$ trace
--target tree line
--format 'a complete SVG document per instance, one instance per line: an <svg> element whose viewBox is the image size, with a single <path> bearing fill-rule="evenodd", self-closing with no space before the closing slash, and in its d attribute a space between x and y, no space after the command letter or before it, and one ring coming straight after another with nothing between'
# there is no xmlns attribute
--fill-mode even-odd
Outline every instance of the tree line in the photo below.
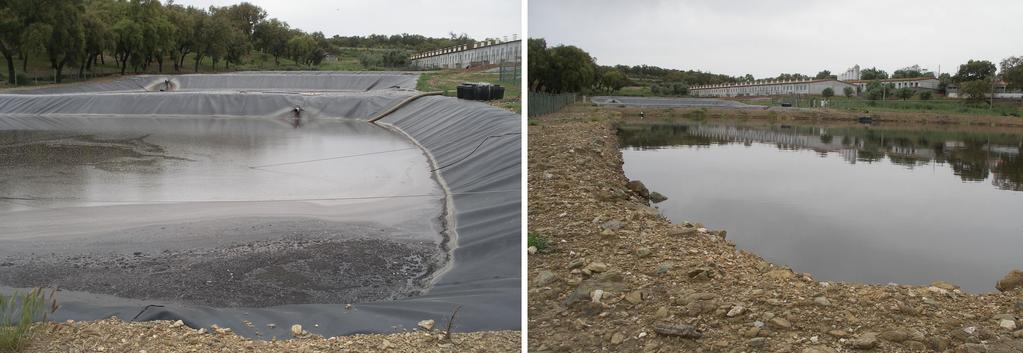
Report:
<svg viewBox="0 0 1023 353"><path fill-rule="evenodd" d="M583 49L568 45L548 46L544 38L530 38L528 42L529 54L529 90L551 93L573 92L590 93L613 93L626 86L635 86L641 81L650 82L651 92L658 95L688 95L689 85L703 85L747 82L756 80L752 74L733 76L690 70L679 70L647 65L629 66L625 65L605 66L598 65L593 57ZM861 70L861 80L874 81L868 84L862 93L859 88L843 90L842 94L849 96L863 94L869 99L879 99L886 97L911 98L915 93L910 89L896 90L894 84L882 84L879 80L924 77L937 78L940 82L938 91L943 92L948 85L957 84L967 97L983 97L985 92L990 92L994 81L999 80L1004 81L1009 89L1023 89L1023 57L1013 57L1005 58L1000 64L1000 70L992 62L984 60L970 60L953 75L944 73L937 77L933 73L911 68L896 70L890 76L886 71L873 67ZM822 70L812 77L798 73L784 73L766 80L838 79L829 70ZM921 99L930 99L932 94L928 93Z"/></svg>
<svg viewBox="0 0 1023 353"><path fill-rule="evenodd" d="M450 38L433 38L412 34L326 37L322 32L308 33L276 18L270 18L264 9L247 2L221 7L212 6L205 9L154 0L0 0L0 51L7 64L7 80L15 84L20 58L20 72L26 72L30 58L44 57L54 71L56 81L60 83L67 68L77 68L79 78L92 72L96 65L113 57L121 74L143 72L154 67L160 72L164 72L165 64L175 72L185 71L190 63L193 71L198 72L200 63L208 58L214 70L222 63L224 70L241 63L253 51L272 57L277 66L282 57L303 65L319 65L328 54L338 55L340 48L388 48L396 51L379 54L365 61L383 65L407 65L409 51L422 51L474 42L465 35L451 34Z"/></svg>

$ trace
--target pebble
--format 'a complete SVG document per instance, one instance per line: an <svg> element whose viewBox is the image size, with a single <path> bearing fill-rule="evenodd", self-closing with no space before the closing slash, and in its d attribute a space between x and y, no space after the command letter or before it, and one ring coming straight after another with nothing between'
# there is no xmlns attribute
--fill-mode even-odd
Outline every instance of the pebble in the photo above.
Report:
<svg viewBox="0 0 1023 353"><path fill-rule="evenodd" d="M702 333L694 326L683 324L659 323L654 324L654 331L660 335L671 336L676 336L684 338L697 339L702 338Z"/></svg>
<svg viewBox="0 0 1023 353"><path fill-rule="evenodd" d="M792 325L787 319L780 317L775 317L769 320L770 327L771 326L780 329L785 329L785 330L789 329L793 326Z"/></svg>
<svg viewBox="0 0 1023 353"><path fill-rule="evenodd" d="M669 312L667 307L662 306L656 311L655 316L656 318L661 319L667 318L669 316Z"/></svg>
<svg viewBox="0 0 1023 353"><path fill-rule="evenodd" d="M625 337L622 333L617 332L612 335L611 340L612 345L616 345L620 344L624 341Z"/></svg>
<svg viewBox="0 0 1023 353"><path fill-rule="evenodd" d="M665 262L663 262L658 265L656 272L658 274L663 274L668 272L673 268L674 264L673 262L669 261Z"/></svg>
<svg viewBox="0 0 1023 353"><path fill-rule="evenodd" d="M417 326L427 331L432 331L435 325L435 320L429 319L431 320L423 320L418 322Z"/></svg>
<svg viewBox="0 0 1023 353"><path fill-rule="evenodd" d="M767 342L766 343L767 339L763 337L757 337L749 339L749 343L750 347L757 348L761 348L765 346Z"/></svg>
<svg viewBox="0 0 1023 353"><path fill-rule="evenodd" d="M652 253L652 249L648 247L641 247L636 250L636 256L640 258L644 258L649 257Z"/></svg>
<svg viewBox="0 0 1023 353"><path fill-rule="evenodd" d="M1002 319L998 322L1000 327L1011 331L1012 330L1016 330L1017 326L1014 320L1006 319Z"/></svg>
<svg viewBox="0 0 1023 353"><path fill-rule="evenodd" d="M791 270L787 269L777 269L766 272L764 276L769 278L781 280L782 279L786 279L793 278L795 275Z"/></svg>
<svg viewBox="0 0 1023 353"><path fill-rule="evenodd" d="M814 298L813 302L821 306L830 306L831 304L829 300L825 297L821 296Z"/></svg>
<svg viewBox="0 0 1023 353"><path fill-rule="evenodd" d="M829 347L821 345L817 345L802 349L801 353L840 353L836 349Z"/></svg>
<svg viewBox="0 0 1023 353"><path fill-rule="evenodd" d="M537 247L535 246L530 246L527 248L527 252L532 255L532 254L536 254L538 251Z"/></svg>
<svg viewBox="0 0 1023 353"><path fill-rule="evenodd" d="M534 283L537 286L545 286L555 281L556 280L556 276L553 272L544 270L540 272L535 278Z"/></svg>
<svg viewBox="0 0 1023 353"><path fill-rule="evenodd" d="M892 330L886 331L880 334L880 338L889 341L893 342L900 343L909 339L909 333L903 330L895 329L897 330Z"/></svg>
<svg viewBox="0 0 1023 353"><path fill-rule="evenodd" d="M844 330L839 330L835 329L837 330L832 330L828 331L828 334L834 337L841 338L845 338L849 336L848 332Z"/></svg>
<svg viewBox="0 0 1023 353"><path fill-rule="evenodd" d="M583 267L585 264L585 260L581 258L579 258L572 260L568 265L568 269L574 269Z"/></svg>
<svg viewBox="0 0 1023 353"><path fill-rule="evenodd" d="M600 262L593 262L588 265L583 269L585 270L589 270L590 272L599 273L604 272L608 270L608 265Z"/></svg>
<svg viewBox="0 0 1023 353"><path fill-rule="evenodd" d="M952 291L960 288L959 287L959 286L943 281L937 280L939 281L934 281L930 284L931 286L947 290L948 291Z"/></svg>
<svg viewBox="0 0 1023 353"><path fill-rule="evenodd" d="M877 346L877 337L876 333L866 333L854 339L848 341L849 345L856 349L861 349L863 350L872 349Z"/></svg>
<svg viewBox="0 0 1023 353"><path fill-rule="evenodd" d="M291 328L291 332L293 337L299 337L303 336L304 332L302 325L298 324L294 324Z"/></svg>
<svg viewBox="0 0 1023 353"><path fill-rule="evenodd" d="M604 293L604 291L600 289L597 289L592 292L591 293L591 302L599 304L600 303Z"/></svg>
<svg viewBox="0 0 1023 353"><path fill-rule="evenodd" d="M633 291L626 295L625 300L632 304L638 304L642 302L643 300L643 292L641 291Z"/></svg>
<svg viewBox="0 0 1023 353"><path fill-rule="evenodd" d="M743 306L739 305L734 305L726 314L727 317L734 317L736 316L741 315L745 312L745 308Z"/></svg>

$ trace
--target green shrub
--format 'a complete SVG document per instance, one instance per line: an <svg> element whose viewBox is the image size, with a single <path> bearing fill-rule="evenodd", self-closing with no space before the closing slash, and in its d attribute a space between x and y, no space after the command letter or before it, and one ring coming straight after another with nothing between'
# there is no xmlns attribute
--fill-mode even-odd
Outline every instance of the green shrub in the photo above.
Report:
<svg viewBox="0 0 1023 353"><path fill-rule="evenodd" d="M544 253L551 251L551 242L549 238L541 234L533 232L529 232L527 236L527 245L530 247L536 247L539 252Z"/></svg>
<svg viewBox="0 0 1023 353"><path fill-rule="evenodd" d="M930 91L923 91L919 93L918 98L921 100L929 100L932 98L932 94L934 94Z"/></svg>
<svg viewBox="0 0 1023 353"><path fill-rule="evenodd" d="M362 65L367 68L378 68L382 67L391 68L400 68L407 67L410 63L409 55L405 52L400 50L388 50L381 53L368 51L359 55L359 60Z"/></svg>
<svg viewBox="0 0 1023 353"><path fill-rule="evenodd" d="M59 307L55 299L56 288L47 293L42 288L36 288L25 294L21 294L16 292L8 296L0 294L0 353L15 353L23 349L30 336L33 323L46 320L47 315L56 311Z"/></svg>

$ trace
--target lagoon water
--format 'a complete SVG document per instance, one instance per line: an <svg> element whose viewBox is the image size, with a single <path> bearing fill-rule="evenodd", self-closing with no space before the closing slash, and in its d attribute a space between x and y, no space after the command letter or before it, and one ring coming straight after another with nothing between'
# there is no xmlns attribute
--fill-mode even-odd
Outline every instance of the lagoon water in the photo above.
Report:
<svg viewBox="0 0 1023 353"><path fill-rule="evenodd" d="M659 192L670 198L656 206L673 222L698 221L713 229L724 229L739 248L747 249L775 263L792 267L797 272L811 272L818 280L881 283L926 284L937 279L952 282L971 292L994 291L994 283L1012 268L1023 268L1023 216L1023 171L1023 136L1005 133L972 133L953 131L920 131L863 126L831 127L695 123L623 126L620 131L626 177L642 180L650 190Z"/></svg>
<svg viewBox="0 0 1023 353"><path fill-rule="evenodd" d="M144 300L160 300L226 307L259 307L288 304L369 302L416 295L427 285L433 271L446 261L442 219L445 193L433 177L429 161L421 149L399 133L362 121L332 119L295 121L264 118L63 116L58 118L0 116L0 259L0 285L19 287L54 286L70 290Z"/></svg>

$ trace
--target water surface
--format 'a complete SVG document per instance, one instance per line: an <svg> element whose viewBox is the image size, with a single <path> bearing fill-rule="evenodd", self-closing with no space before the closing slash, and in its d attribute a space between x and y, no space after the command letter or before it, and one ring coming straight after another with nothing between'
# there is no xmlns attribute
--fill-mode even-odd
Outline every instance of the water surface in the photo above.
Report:
<svg viewBox="0 0 1023 353"><path fill-rule="evenodd" d="M728 238L773 262L790 266L798 272L810 272L820 280L918 284L943 279L977 292L994 290L994 283L1011 268L1023 268L1019 251L1023 246L1023 159L1020 155L1023 136L1005 133L972 133L957 131L919 131L862 126L834 127L693 123L626 126L620 130L627 177L642 180L649 188L670 198L657 205L672 222L699 221L711 228L728 230Z"/></svg>

